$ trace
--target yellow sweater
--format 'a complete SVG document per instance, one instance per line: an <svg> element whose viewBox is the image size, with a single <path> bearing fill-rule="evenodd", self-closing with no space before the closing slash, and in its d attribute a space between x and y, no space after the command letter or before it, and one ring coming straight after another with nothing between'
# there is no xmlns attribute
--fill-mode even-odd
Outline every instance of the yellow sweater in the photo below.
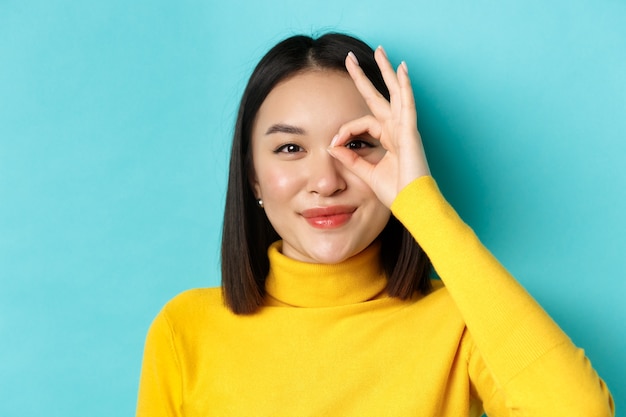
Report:
<svg viewBox="0 0 626 417"><path fill-rule="evenodd" d="M555 323L479 242L469 227L464 224L440 194L432 177L417 179L399 194L391 210L402 221L428 254L446 287L439 283L431 294L404 301L384 295L385 277L380 268L378 243L343 263L335 265L305 264L282 256L279 241L268 250L271 268L267 281L267 305L252 316L236 316L224 306L220 289L190 290L172 299L154 320L147 337L139 393L137 417L181 416L192 417L221 416L395 416L443 417L480 416L484 409L489 416L601 417L614 415L612 398L581 350L576 348Z"/></svg>

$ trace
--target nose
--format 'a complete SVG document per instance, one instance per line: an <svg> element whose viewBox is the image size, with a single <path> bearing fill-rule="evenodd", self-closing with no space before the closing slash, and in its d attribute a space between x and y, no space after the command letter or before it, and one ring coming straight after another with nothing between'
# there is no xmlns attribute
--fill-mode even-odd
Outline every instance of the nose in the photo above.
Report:
<svg viewBox="0 0 626 417"><path fill-rule="evenodd" d="M340 162L334 158L324 149L322 149L309 159L309 165L308 191L323 196L333 196L340 193L346 189L347 184L343 174L344 170Z"/></svg>

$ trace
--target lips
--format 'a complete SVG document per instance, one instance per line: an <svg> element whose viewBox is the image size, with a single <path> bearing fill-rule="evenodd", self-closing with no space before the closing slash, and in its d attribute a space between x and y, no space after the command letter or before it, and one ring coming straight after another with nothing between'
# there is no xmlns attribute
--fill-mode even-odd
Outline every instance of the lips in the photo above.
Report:
<svg viewBox="0 0 626 417"><path fill-rule="evenodd" d="M314 227L324 229L337 228L347 223L351 218L356 209L354 206L331 206L327 207L323 207L304 210L301 214L310 225Z"/></svg>

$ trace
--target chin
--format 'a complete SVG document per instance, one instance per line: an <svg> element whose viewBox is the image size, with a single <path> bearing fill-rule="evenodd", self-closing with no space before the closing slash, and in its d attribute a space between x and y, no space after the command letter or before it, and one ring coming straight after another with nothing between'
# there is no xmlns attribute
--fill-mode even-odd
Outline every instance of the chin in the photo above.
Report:
<svg viewBox="0 0 626 417"><path fill-rule="evenodd" d="M318 251L315 253L311 253L310 256L312 260L317 263L326 264L337 264L342 262L356 255L366 248L366 247L359 249L349 250L351 249L346 249L346 245L342 245L341 247L330 247L323 251Z"/></svg>

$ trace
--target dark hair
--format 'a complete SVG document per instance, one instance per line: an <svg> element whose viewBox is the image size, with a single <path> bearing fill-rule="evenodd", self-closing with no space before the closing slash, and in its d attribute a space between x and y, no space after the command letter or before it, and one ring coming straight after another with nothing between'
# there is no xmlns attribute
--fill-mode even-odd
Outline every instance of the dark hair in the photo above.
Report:
<svg viewBox="0 0 626 417"><path fill-rule="evenodd" d="M379 92L389 100L389 93L373 55L373 50L362 41L344 34L328 33L316 39L300 35L283 40L271 49L261 60L253 71L242 97L236 122L232 147L222 235L221 262L222 276L222 289L227 306L236 314L250 314L256 312L263 302L265 294L265 280L269 271L268 246L280 238L270 223L264 211L258 207L250 181L252 163L250 142L252 125L259 109L270 91L280 82L298 73L311 70L333 70L346 72L345 59L350 50L355 54L364 72ZM381 244L381 261L388 278L387 291L392 296L407 300L417 291L427 293L431 288L430 279L431 263L415 240L396 218L392 216L379 237Z"/></svg>

